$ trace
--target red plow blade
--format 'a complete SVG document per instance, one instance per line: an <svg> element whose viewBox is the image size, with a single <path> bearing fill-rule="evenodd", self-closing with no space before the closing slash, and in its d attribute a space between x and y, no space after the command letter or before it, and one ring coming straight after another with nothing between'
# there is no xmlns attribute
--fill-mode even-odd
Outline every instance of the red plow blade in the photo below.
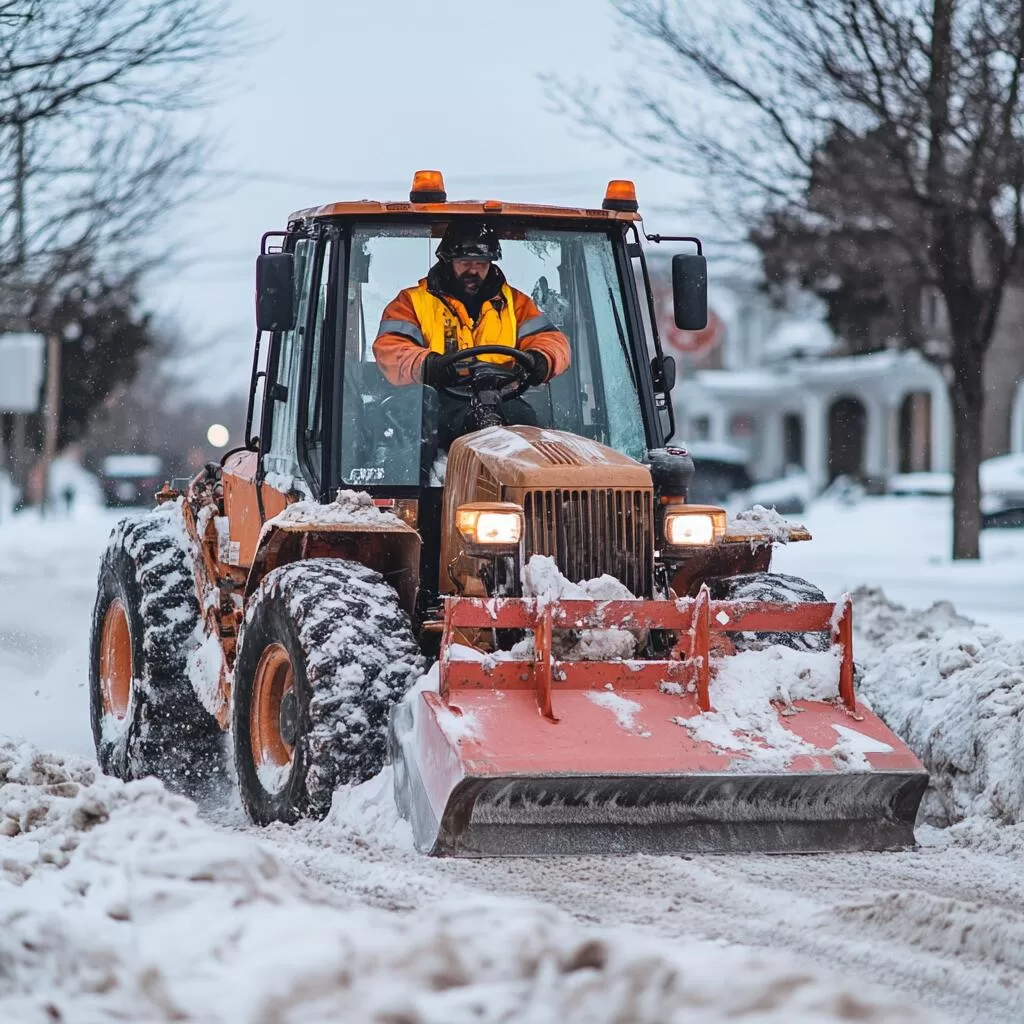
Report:
<svg viewBox="0 0 1024 1024"><path fill-rule="evenodd" d="M913 824L928 778L923 766L879 718L855 700L849 602L793 605L711 601L704 588L696 599L673 601L555 601L455 598L447 600L439 692L420 692L394 709L390 737L398 807L411 822L417 849L438 855L481 856L649 852L806 852L897 848L913 845ZM725 664L711 653L728 649L723 633L762 632L830 632L838 676L835 699L775 702L768 733L742 730L722 734L710 693L716 667ZM663 659L626 661L558 661L551 642L559 630L660 630L676 638ZM533 660L505 660L499 655L459 661L456 640L464 631L512 629L534 633ZM842 754L840 740L853 743L854 761Z"/></svg>

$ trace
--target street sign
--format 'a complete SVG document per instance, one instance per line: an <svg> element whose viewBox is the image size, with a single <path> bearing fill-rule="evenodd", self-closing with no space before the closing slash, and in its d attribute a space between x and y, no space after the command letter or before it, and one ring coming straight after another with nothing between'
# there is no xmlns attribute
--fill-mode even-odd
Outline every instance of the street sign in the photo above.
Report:
<svg viewBox="0 0 1024 1024"><path fill-rule="evenodd" d="M720 343L724 334L724 325L721 319L712 309L708 309L708 320L705 328L698 331L686 331L676 327L670 300L666 313L659 318L663 337L668 346L684 354L697 354L710 350Z"/></svg>
<svg viewBox="0 0 1024 1024"><path fill-rule="evenodd" d="M44 335L24 333L0 334L0 412L32 413L39 408L44 371L46 340Z"/></svg>

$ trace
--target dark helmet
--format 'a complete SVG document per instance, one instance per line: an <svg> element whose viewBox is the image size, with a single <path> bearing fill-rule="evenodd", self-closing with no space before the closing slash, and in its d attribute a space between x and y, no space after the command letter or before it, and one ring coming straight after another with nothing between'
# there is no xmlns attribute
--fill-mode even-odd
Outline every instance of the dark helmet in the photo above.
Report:
<svg viewBox="0 0 1024 1024"><path fill-rule="evenodd" d="M501 259L502 253L498 235L492 227L482 222L459 218L449 224L435 252L439 260L446 262L456 259L472 259L494 261Z"/></svg>

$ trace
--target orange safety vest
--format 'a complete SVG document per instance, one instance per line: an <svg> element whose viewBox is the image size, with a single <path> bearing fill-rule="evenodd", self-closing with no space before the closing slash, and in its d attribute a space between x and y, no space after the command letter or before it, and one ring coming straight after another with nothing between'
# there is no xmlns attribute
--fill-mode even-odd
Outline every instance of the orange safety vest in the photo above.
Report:
<svg viewBox="0 0 1024 1024"><path fill-rule="evenodd" d="M441 355L485 345L516 347L517 328L512 291L506 282L500 290L505 304L499 311L489 299L484 303L477 323L473 326L461 302L450 298L447 304L428 290L426 279L422 279L416 287L408 292L417 316L421 332L428 348ZM479 358L483 361L506 364L509 360L502 356L485 354Z"/></svg>

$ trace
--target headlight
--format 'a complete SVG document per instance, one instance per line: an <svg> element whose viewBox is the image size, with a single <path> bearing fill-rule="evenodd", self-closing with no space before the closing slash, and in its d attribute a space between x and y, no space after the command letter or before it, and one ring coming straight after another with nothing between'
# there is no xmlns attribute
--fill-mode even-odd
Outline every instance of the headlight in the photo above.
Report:
<svg viewBox="0 0 1024 1024"><path fill-rule="evenodd" d="M490 549L517 547L523 532L523 511L519 506L511 503L479 503L460 506L456 512L456 526L463 539L469 546Z"/></svg>
<svg viewBox="0 0 1024 1024"><path fill-rule="evenodd" d="M665 541L672 546L706 546L715 543L716 532L714 515L708 513L670 513L666 514L664 522Z"/></svg>

